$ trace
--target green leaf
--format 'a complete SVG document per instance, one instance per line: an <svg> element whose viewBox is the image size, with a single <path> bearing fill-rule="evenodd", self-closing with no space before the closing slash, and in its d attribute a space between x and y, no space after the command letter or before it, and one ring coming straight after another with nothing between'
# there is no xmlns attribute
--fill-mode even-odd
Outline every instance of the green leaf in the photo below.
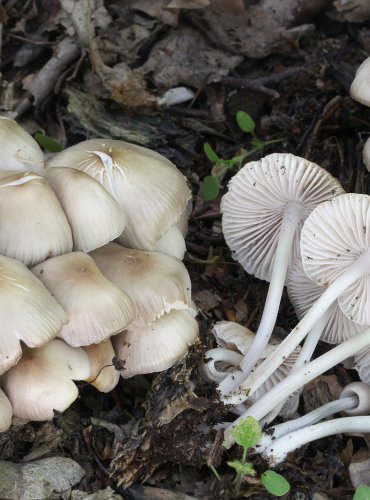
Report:
<svg viewBox="0 0 370 500"><path fill-rule="evenodd" d="M36 133L34 137L37 142L48 151L52 153L61 152L64 148L62 145L55 140L43 134L37 133Z"/></svg>
<svg viewBox="0 0 370 500"><path fill-rule="evenodd" d="M251 145L258 150L261 151L265 148L265 142L257 138L253 138L251 141Z"/></svg>
<svg viewBox="0 0 370 500"><path fill-rule="evenodd" d="M256 473L251 463L243 463L237 460L233 461L227 462L228 465L236 470L236 472L242 476L248 475L253 477Z"/></svg>
<svg viewBox="0 0 370 500"><path fill-rule="evenodd" d="M246 449L250 448L256 445L260 440L262 436L262 431L256 419L250 416L240 420L238 424L232 430L231 434L237 444L241 446Z"/></svg>
<svg viewBox="0 0 370 500"><path fill-rule="evenodd" d="M267 491L273 495L279 497L284 495L290 491L290 485L288 481L281 475L271 470L267 470L261 475L261 479L262 483Z"/></svg>
<svg viewBox="0 0 370 500"><path fill-rule="evenodd" d="M220 159L217 154L213 149L209 143L205 143L203 146L204 151L207 157L211 162L216 163L220 162Z"/></svg>
<svg viewBox="0 0 370 500"><path fill-rule="evenodd" d="M255 129L255 123L251 116L247 113L243 111L238 111L236 115L236 119L239 127L243 132L254 134L253 133Z"/></svg>
<svg viewBox="0 0 370 500"><path fill-rule="evenodd" d="M203 183L203 197L205 201L209 201L213 200L218 196L220 188L220 183L218 178L214 176L206 176Z"/></svg>
<svg viewBox="0 0 370 500"><path fill-rule="evenodd" d="M356 489L355 493L353 497L353 500L370 500L370 487L366 485L359 485Z"/></svg>

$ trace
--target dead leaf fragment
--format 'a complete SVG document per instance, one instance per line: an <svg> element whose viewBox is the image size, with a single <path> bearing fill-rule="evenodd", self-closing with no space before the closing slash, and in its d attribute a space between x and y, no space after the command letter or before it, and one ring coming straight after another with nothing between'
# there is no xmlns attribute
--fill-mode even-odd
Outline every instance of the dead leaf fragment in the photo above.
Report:
<svg viewBox="0 0 370 500"><path fill-rule="evenodd" d="M337 0L333 2L336 9L342 16L346 21L354 22L358 22L362 23L370 19L370 4L369 0Z"/></svg>
<svg viewBox="0 0 370 500"><path fill-rule="evenodd" d="M201 88L207 83L215 82L219 81L238 65L242 62L243 58L210 46L205 37L198 31L190 27L187 27L177 31L173 31L154 46L147 61L142 68L145 73L153 72L153 77L157 86L165 89L183 84L192 87Z"/></svg>

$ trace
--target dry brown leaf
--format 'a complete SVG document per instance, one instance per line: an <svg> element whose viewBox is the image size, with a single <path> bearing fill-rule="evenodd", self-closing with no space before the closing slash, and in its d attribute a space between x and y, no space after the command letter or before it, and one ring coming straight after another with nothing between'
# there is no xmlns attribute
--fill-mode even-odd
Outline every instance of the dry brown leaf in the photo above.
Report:
<svg viewBox="0 0 370 500"><path fill-rule="evenodd" d="M370 19L370 4L369 0L335 0L334 3L335 8L346 21L355 22L364 22Z"/></svg>
<svg viewBox="0 0 370 500"><path fill-rule="evenodd" d="M211 47L204 36L198 31L190 27L186 27L178 31L173 31L166 37L154 46L149 56L147 61L142 68L145 73L153 72L153 78L157 86L165 89L182 84L192 87L201 88L207 83L215 82L219 81L244 60L241 56L232 55L222 50Z"/></svg>

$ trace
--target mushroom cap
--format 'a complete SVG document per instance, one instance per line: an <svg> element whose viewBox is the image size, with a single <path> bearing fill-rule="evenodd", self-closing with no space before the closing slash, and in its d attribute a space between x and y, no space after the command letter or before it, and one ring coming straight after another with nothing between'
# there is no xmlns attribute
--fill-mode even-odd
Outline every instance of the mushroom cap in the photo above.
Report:
<svg viewBox="0 0 370 500"><path fill-rule="evenodd" d="M363 161L368 171L370 171L370 136L365 143L363 150Z"/></svg>
<svg viewBox="0 0 370 500"><path fill-rule="evenodd" d="M106 139L92 139L73 146L56 155L47 162L47 167L72 167L85 172L100 182L118 202L127 217L127 226L119 241L126 246L146 250L154 250L156 242L165 234L172 225L178 222L191 196L186 180L174 164L160 154L143 147L138 146L122 141Z"/></svg>
<svg viewBox="0 0 370 500"><path fill-rule="evenodd" d="M352 266L359 259L370 255L370 196L351 193L347 193L322 204L315 209L305 222L301 237L301 249L304 271L310 279L322 286L328 286ZM359 278L338 297L338 304L345 315L350 319L361 325L370 325L370 275L366 274Z"/></svg>
<svg viewBox="0 0 370 500"><path fill-rule="evenodd" d="M120 289L127 293L135 303L136 309L136 317L130 328L137 326L142 327L159 318L173 309L187 309L194 306L191 297L191 283L189 275L183 263L174 257L168 255L152 252L124 248L115 243L110 243L90 253L102 273Z"/></svg>
<svg viewBox="0 0 370 500"><path fill-rule="evenodd" d="M0 171L0 253L9 257L16 258L28 266L36 264L50 257L72 251L72 234L66 217L56 195L45 179L37 174L30 172Z"/></svg>
<svg viewBox="0 0 370 500"><path fill-rule="evenodd" d="M129 296L104 277L90 256L81 252L72 252L48 260L34 267L32 271L64 307L69 317L69 322L61 328L58 336L73 347L98 343L123 330L133 320L135 313L135 308Z"/></svg>
<svg viewBox="0 0 370 500"><path fill-rule="evenodd" d="M5 431L10 427L12 419L13 412L11 404L9 400L6 396L4 392L0 389L0 433Z"/></svg>
<svg viewBox="0 0 370 500"><path fill-rule="evenodd" d="M88 382L101 392L107 393L112 390L118 383L120 376L119 372L112 363L113 358L116 356L110 339L109 339L98 344L94 344L83 347L89 358L91 369L90 377L86 381Z"/></svg>
<svg viewBox="0 0 370 500"><path fill-rule="evenodd" d="M98 181L81 171L71 168L59 168L45 168L43 175L56 193L66 215L72 230L74 249L89 252L117 238L125 228L125 217L117 202L103 187Z"/></svg>
<svg viewBox="0 0 370 500"><path fill-rule="evenodd" d="M340 396L342 398L352 396L357 396L359 401L358 406L352 409L346 409L345 412L349 415L353 416L364 415L370 415L370 385L362 382L354 382L347 385L343 390Z"/></svg>
<svg viewBox="0 0 370 500"><path fill-rule="evenodd" d="M366 106L370 106L370 56L362 62L362 63L358 68L354 79L351 85L350 90L350 94L352 98Z"/></svg>
<svg viewBox="0 0 370 500"><path fill-rule="evenodd" d="M30 347L38 347L50 341L68 320L68 316L61 306L37 278L19 261L0 255L0 321L1 325L0 340L0 374L7 370L18 361L22 353L20 341L24 342Z"/></svg>
<svg viewBox="0 0 370 500"><path fill-rule="evenodd" d="M246 353L254 341L255 333L239 324L234 322L224 321L220 321L215 324L213 331L218 345L223 346L228 346L229 349L238 351L243 354L247 354ZM256 401L269 391L287 376L293 367L298 357L300 350L300 346L294 350L263 384L259 388L252 396L252 400ZM271 338L262 356L256 364L257 366L276 349L278 342L276 339ZM224 371L229 371L229 369L235 369L235 366L224 367ZM287 402L291 405L291 400L287 400ZM292 414L295 410L296 406L294 403L294 408ZM242 360L242 356L240 356L240 361Z"/></svg>
<svg viewBox="0 0 370 500"><path fill-rule="evenodd" d="M302 319L312 306L319 298L326 289L324 286L321 286L310 280L304 271L301 259L296 258L289 268L287 276L287 289L289 297L299 319ZM363 331L366 327L359 325L347 317L340 308L337 299L328 309L329 317L320 337L322 341L332 344L338 344Z"/></svg>
<svg viewBox="0 0 370 500"><path fill-rule="evenodd" d="M14 366L0 377L0 384L13 406L13 414L20 418L38 421L51 419L55 416L53 410L64 411L78 397L78 390L72 380L84 380L90 376L90 365L87 354L80 348L72 348L59 339L55 339L42 347L35 349L24 347L21 360Z"/></svg>
<svg viewBox="0 0 370 500"><path fill-rule="evenodd" d="M274 153L265 157L260 160L247 163L230 181L228 191L221 200L222 226L225 239L235 258L248 273L265 280L270 281L273 264L280 232L284 217L291 210L298 211L300 215L300 222L297 229L293 245L294 250L292 258L299 252L299 234L303 222L313 209L324 201L332 198L344 192L337 180L319 166L305 159L289 154Z"/></svg>
<svg viewBox="0 0 370 500"><path fill-rule="evenodd" d="M138 374L144 374L166 370L179 361L187 354L188 347L194 343L198 334L198 324L194 317L195 312L191 310L173 310L161 317L149 325L142 328L130 328L111 339L117 356L124 362L124 369L121 373L122 377L129 378Z"/></svg>
<svg viewBox="0 0 370 500"><path fill-rule="evenodd" d="M357 371L362 382L367 383L365 384L370 384L370 346L357 352L353 357L354 367Z"/></svg>
<svg viewBox="0 0 370 500"><path fill-rule="evenodd" d="M157 241L155 246L154 251L163 253L169 255L173 256L181 260L183 259L186 251L186 245L184 236L178 224L173 224L165 234ZM120 241L120 238L117 240Z"/></svg>
<svg viewBox="0 0 370 500"><path fill-rule="evenodd" d="M44 165L44 156L38 144L28 132L24 129L14 120L4 116L0 116L0 134L2 141L0 160L0 170L6 170L29 171L41 173Z"/></svg>

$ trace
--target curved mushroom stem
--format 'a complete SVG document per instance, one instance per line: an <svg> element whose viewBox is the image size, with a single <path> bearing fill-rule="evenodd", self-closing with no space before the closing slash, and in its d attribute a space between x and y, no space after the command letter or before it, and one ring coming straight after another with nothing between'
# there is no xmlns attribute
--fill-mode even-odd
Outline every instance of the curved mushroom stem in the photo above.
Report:
<svg viewBox="0 0 370 500"><path fill-rule="evenodd" d="M238 390L227 397L224 396L223 401L228 404L238 404L242 402L255 392L297 346L320 319L334 301L338 298L341 293L360 277L370 273L370 256L365 254L357 259L348 270L340 276L329 286L294 329L290 333L273 353L269 356L239 385Z"/></svg>
<svg viewBox="0 0 370 500"><path fill-rule="evenodd" d="M346 410L355 408L358 404L358 397L354 395L342 397L340 399L332 401L314 410L307 414L293 420L289 420L280 424L274 426L268 429L268 432L263 435L262 439L256 448L257 453L263 453L278 439L285 435L314 424L327 417Z"/></svg>
<svg viewBox="0 0 370 500"><path fill-rule="evenodd" d="M219 347L207 351L205 357L207 361L203 366L204 371L206 376L210 379L216 382L222 381L228 374L222 371L221 371L216 368L216 362L224 362L229 364L233 366L237 366L240 362L242 358L242 355L236 352L229 349Z"/></svg>
<svg viewBox="0 0 370 500"><path fill-rule="evenodd" d="M303 429L299 429L287 434L273 442L264 452L264 456L268 459L271 466L277 465L283 461L290 452L312 441L335 434L350 432L370 432L370 420L369 416L358 416L356 417L347 417L334 419L309 426Z"/></svg>
<svg viewBox="0 0 370 500"><path fill-rule="evenodd" d="M300 387L306 384L322 373L326 371L345 359L351 356L369 344L370 340L370 328L367 329L333 348L328 352L291 373L284 379L256 402L240 417L235 421L226 429L224 446L230 447L234 441L231 432L234 426L238 423L240 419L251 416L259 421L273 409L277 405ZM244 401L245 395L241 393L238 403Z"/></svg>
<svg viewBox="0 0 370 500"><path fill-rule="evenodd" d="M301 211L297 205L291 204L283 219L274 260L269 289L263 311L260 324L257 330L255 338L252 344L245 355L238 369L232 372L220 382L218 389L222 395L227 395L241 384L251 372L264 351L269 341L276 321L286 277L289 260L291 256L293 242L301 217Z"/></svg>

